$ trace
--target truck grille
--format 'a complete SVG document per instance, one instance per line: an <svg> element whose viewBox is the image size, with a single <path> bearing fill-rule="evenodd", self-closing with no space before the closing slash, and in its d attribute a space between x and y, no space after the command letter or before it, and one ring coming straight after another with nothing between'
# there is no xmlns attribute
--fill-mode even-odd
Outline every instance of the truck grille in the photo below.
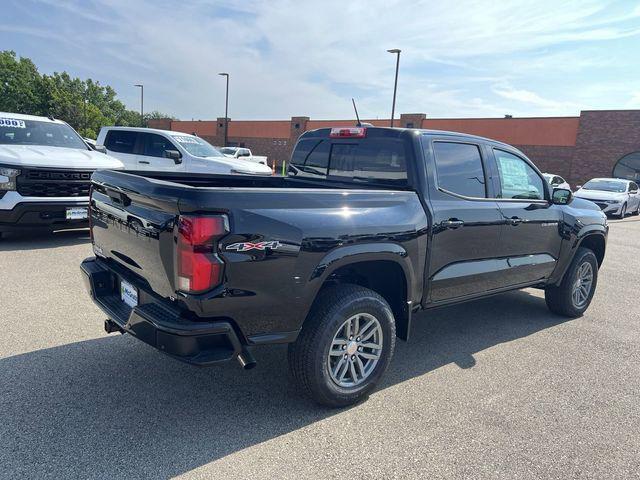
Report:
<svg viewBox="0 0 640 480"><path fill-rule="evenodd" d="M89 195L90 179L93 171L81 170L41 169L30 169L28 170L23 170L21 175L17 176L17 190L22 196L39 197L85 197Z"/></svg>

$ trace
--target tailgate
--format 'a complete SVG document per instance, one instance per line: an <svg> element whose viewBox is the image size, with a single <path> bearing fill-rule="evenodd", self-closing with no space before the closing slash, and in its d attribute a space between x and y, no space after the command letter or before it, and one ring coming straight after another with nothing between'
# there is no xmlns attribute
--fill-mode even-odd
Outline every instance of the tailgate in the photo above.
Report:
<svg viewBox="0 0 640 480"><path fill-rule="evenodd" d="M110 171L97 171L92 177L91 208L91 223L94 252L110 262L115 262L130 271L152 290L165 297L173 295L175 290L174 285L174 227L177 216L180 191L191 187L172 183L148 179L142 176Z"/></svg>

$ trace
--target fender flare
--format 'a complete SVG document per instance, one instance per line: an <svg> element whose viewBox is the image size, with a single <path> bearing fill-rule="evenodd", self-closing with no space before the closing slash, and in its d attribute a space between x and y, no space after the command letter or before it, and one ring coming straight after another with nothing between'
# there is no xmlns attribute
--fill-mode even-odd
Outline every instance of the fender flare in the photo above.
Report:
<svg viewBox="0 0 640 480"><path fill-rule="evenodd" d="M309 306L313 303L325 281L338 269L346 266L364 262L386 261L394 263L400 267L404 276L406 297L403 301L402 315L396 319L397 327L397 337L407 341L410 327L413 302L412 293L412 288L416 279L416 273L409 259L408 253L402 246L387 241L387 243L369 243L343 246L333 250L323 257L311 274L308 281L310 296L307 300Z"/></svg>
<svg viewBox="0 0 640 480"><path fill-rule="evenodd" d="M605 250L608 230L607 226L597 225L589 225L582 228L571 242L566 259L560 267L557 277L551 283L558 286L562 281L566 272L574 258L578 249L583 243L585 239L596 235L601 236L605 244Z"/></svg>

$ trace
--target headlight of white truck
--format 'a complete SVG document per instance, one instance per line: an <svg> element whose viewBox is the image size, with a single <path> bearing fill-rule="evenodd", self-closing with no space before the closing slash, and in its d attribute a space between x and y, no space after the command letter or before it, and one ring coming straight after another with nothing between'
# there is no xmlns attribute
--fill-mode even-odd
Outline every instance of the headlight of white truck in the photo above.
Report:
<svg viewBox="0 0 640 480"><path fill-rule="evenodd" d="M0 166L0 191L7 191L16 190L16 177L20 174L20 170L12 168Z"/></svg>

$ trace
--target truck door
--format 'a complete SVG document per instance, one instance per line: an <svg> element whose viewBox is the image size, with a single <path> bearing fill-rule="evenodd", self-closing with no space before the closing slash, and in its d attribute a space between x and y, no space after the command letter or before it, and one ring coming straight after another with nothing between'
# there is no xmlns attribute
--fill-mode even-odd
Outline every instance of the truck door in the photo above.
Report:
<svg viewBox="0 0 640 480"><path fill-rule="evenodd" d="M138 169L142 170L159 171L170 171L174 172L184 170L184 163L180 163L176 164L174 160L166 157L165 152L169 150L180 151L180 149L165 136L153 133L140 133L137 158L138 164ZM184 157L181 161L185 161Z"/></svg>
<svg viewBox="0 0 640 480"><path fill-rule="evenodd" d="M501 272L505 267L505 262L500 259L499 244L502 215L495 200L489 198L487 188L489 176L484 165L481 145L464 138L457 140L453 137L424 137L423 144L427 165L429 197L433 212L433 221L430 252L428 262L428 277L424 297L430 303L437 303L474 296L503 286Z"/></svg>
<svg viewBox="0 0 640 480"><path fill-rule="evenodd" d="M503 224L500 245L501 252L507 259L510 267L504 272L508 277L508 281L511 286L529 283L548 278L555 268L561 246L561 232L563 215L561 207L552 204L544 179L528 161L515 153L489 146L490 156L493 156L492 166L497 202L503 218Z"/></svg>
<svg viewBox="0 0 640 480"><path fill-rule="evenodd" d="M107 153L122 161L126 170L139 170L137 156L134 152L138 136L138 132L134 131L120 130L114 129L116 130L108 130L104 140L104 145L107 150Z"/></svg>

